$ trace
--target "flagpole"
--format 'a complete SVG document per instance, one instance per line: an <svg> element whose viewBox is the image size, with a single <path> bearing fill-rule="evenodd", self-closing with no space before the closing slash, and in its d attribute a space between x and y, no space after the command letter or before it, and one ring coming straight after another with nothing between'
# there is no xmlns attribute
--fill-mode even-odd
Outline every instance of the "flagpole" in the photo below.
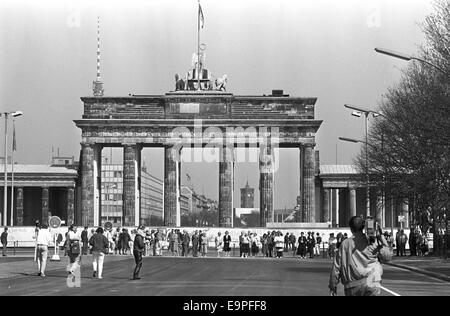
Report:
<svg viewBox="0 0 450 316"><path fill-rule="evenodd" d="M198 37L197 62L197 67L198 85L198 90L201 90L200 83L200 53L199 55L200 47L200 0L198 0Z"/></svg>
<svg viewBox="0 0 450 316"><path fill-rule="evenodd" d="M15 147L15 122L14 117L12 121L13 125L13 140L11 158L11 203L10 222L10 226L13 226L13 220L14 200L14 152L16 148Z"/></svg>
<svg viewBox="0 0 450 316"><path fill-rule="evenodd" d="M7 120L9 112L5 112L4 114L5 118L5 136L4 151L5 155L4 160L4 201L3 214L2 218L4 227L5 226L7 226L7 125L8 121Z"/></svg>

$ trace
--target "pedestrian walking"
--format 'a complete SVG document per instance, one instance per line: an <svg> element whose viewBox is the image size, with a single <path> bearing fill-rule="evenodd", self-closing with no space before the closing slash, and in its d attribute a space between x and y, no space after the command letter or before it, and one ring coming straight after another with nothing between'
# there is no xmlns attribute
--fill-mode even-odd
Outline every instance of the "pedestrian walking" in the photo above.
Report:
<svg viewBox="0 0 450 316"><path fill-rule="evenodd" d="M289 232L287 232L284 237L284 250L285 252L289 251Z"/></svg>
<svg viewBox="0 0 450 316"><path fill-rule="evenodd" d="M130 250L130 245L131 237L129 234L127 229L123 227L122 231L121 240L121 244L122 254L125 255L129 252L127 251Z"/></svg>
<svg viewBox="0 0 450 316"><path fill-rule="evenodd" d="M215 238L215 245L217 252L217 257L220 257L220 254L223 250L223 239L221 235L221 232L218 232L218 234Z"/></svg>
<svg viewBox="0 0 450 316"><path fill-rule="evenodd" d="M132 280L137 280L141 279L139 276L140 271L142 267L142 257L145 247L145 241L144 243L145 233L144 234L145 227L143 226L139 226L136 234L134 239L133 248L133 254L135 261L135 267Z"/></svg>
<svg viewBox="0 0 450 316"><path fill-rule="evenodd" d="M192 247L193 257L198 257L199 241L200 236L199 235L197 230L195 230L193 235L192 236Z"/></svg>
<svg viewBox="0 0 450 316"><path fill-rule="evenodd" d="M253 257L257 256L259 252L259 245L258 247L259 242L259 238L258 238L256 233L253 233L251 237L251 253Z"/></svg>
<svg viewBox="0 0 450 316"><path fill-rule="evenodd" d="M314 255L319 256L320 256L320 248L322 241L322 239L319 233L318 232L316 233L315 242Z"/></svg>
<svg viewBox="0 0 450 316"><path fill-rule="evenodd" d="M305 236L304 237L304 232L301 232L301 233L298 239L297 255L301 256L299 257L303 259L305 259L306 258L307 240Z"/></svg>
<svg viewBox="0 0 450 316"><path fill-rule="evenodd" d="M275 237L274 239L276 251L276 258L282 258L283 254L283 250L284 240L282 233L280 231L278 232L277 232Z"/></svg>
<svg viewBox="0 0 450 316"><path fill-rule="evenodd" d="M203 232L201 242L201 251L202 257L206 257L206 256L208 249L208 242L206 234L206 232Z"/></svg>
<svg viewBox="0 0 450 316"><path fill-rule="evenodd" d="M2 244L2 256L5 257L7 256L7 252L8 234L8 228L6 227L4 227L4 231L2 233L0 237L0 240Z"/></svg>
<svg viewBox="0 0 450 316"><path fill-rule="evenodd" d="M117 227L112 236L113 244L114 242L113 248L114 254L117 254L119 250L119 243L118 241L120 233L120 227Z"/></svg>
<svg viewBox="0 0 450 316"><path fill-rule="evenodd" d="M46 264L48 256L48 247L51 245L52 241L52 237L48 229L47 225L43 224L41 228L38 233L36 241L37 247L37 262L38 274L36 275L44 277L46 276L45 274Z"/></svg>
<svg viewBox="0 0 450 316"><path fill-rule="evenodd" d="M81 251L80 238L79 234L77 234L77 226L72 225L69 227L69 231L67 235L67 239L68 249L67 253L69 257L69 270L68 268L69 275L75 276L74 274L75 270L79 268L81 263L81 255L82 255Z"/></svg>
<svg viewBox="0 0 450 316"><path fill-rule="evenodd" d="M102 279L102 275L105 255L109 253L109 249L110 245L108 240L106 236L104 236L104 231L102 227L98 227L95 234L90 238L89 243L91 247L93 258L93 278L97 277L98 279Z"/></svg>
<svg viewBox="0 0 450 316"><path fill-rule="evenodd" d="M241 257L245 257L245 258L249 256L250 250L249 243L250 245L249 236L248 237L247 233L244 233L241 240L242 240L242 253Z"/></svg>
<svg viewBox="0 0 450 316"><path fill-rule="evenodd" d="M407 235L405 234L403 229L401 229L400 234L400 256L406 256L406 246L408 239Z"/></svg>
<svg viewBox="0 0 450 316"><path fill-rule="evenodd" d="M307 248L310 258L314 258L314 254L315 242L314 233L312 232L308 232L307 243Z"/></svg>
<svg viewBox="0 0 450 316"><path fill-rule="evenodd" d="M295 247L296 241L296 237L293 232L289 236L289 242L291 246L291 250L293 251L293 256L295 256L296 246Z"/></svg>
<svg viewBox="0 0 450 316"><path fill-rule="evenodd" d="M81 233L82 250L82 254L85 255L87 255L88 254L89 244L88 232L88 228L89 227L85 226L83 231Z"/></svg>
<svg viewBox="0 0 450 316"><path fill-rule="evenodd" d="M230 246L231 240L231 236L230 236L228 231L225 231L225 234L223 238L223 249L225 253L225 256L228 257L230 256L230 250L231 250Z"/></svg>
<svg viewBox="0 0 450 316"><path fill-rule="evenodd" d="M336 248L336 239L334 235L334 233L330 233L328 241L328 252L329 258L333 258L334 260Z"/></svg>

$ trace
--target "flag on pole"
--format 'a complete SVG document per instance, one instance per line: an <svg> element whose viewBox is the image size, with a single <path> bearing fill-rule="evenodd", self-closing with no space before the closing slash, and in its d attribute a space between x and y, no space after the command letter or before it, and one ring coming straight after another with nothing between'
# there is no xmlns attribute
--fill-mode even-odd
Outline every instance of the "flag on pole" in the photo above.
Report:
<svg viewBox="0 0 450 316"><path fill-rule="evenodd" d="M204 26L204 17L200 3L199 4L199 19L201 22L201 28L205 27Z"/></svg>
<svg viewBox="0 0 450 316"><path fill-rule="evenodd" d="M16 141L15 130L15 126L13 126L13 151L17 151Z"/></svg>

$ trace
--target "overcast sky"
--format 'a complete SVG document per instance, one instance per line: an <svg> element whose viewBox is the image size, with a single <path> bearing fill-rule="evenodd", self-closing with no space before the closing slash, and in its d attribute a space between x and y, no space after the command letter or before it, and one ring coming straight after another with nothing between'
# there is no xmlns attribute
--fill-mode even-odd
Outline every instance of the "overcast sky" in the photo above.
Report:
<svg viewBox="0 0 450 316"><path fill-rule="evenodd" d="M344 102L375 109L387 87L397 82L406 62L377 54L372 50L377 46L414 54L424 39L420 26L426 15L432 12L432 2L423 0L269 0L201 0L206 24L200 37L206 45L206 66L215 76L228 75L227 91L237 94L268 95L272 89L282 89L291 96L317 97L316 118L324 121L315 140L323 164L350 164L360 147L349 143L337 143L337 136L363 138L364 120L355 118L343 106ZM72 120L81 118L83 108L80 97L92 95L91 86L96 74L96 38L97 16L101 16L102 76L106 96L126 96L130 94L163 94L174 89L174 73L183 73L188 69L197 44L197 0L58 1L20 0L1 0L0 6L0 110L4 111L21 110L25 115L16 120L17 148L16 158L19 163L46 164L50 162L52 147L60 149L60 154L79 157L81 134ZM292 207L298 192L298 151L282 150L279 170L276 175L275 208ZM217 164L184 164L183 173L188 172L197 189L217 199ZM258 164L238 164L236 175L235 206L239 207L239 190L249 178L250 185L258 188ZM162 178L162 151L146 151L144 155L152 173ZM3 153L4 121L2 117L1 157Z"/></svg>

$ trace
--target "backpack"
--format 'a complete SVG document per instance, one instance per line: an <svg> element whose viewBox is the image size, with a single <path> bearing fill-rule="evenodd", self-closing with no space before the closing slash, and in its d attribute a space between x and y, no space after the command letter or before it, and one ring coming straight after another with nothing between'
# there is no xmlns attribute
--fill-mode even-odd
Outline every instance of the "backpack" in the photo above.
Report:
<svg viewBox="0 0 450 316"><path fill-rule="evenodd" d="M76 242L71 242L69 247L71 255L72 254L76 254L77 256L80 252L80 246L78 241L74 241Z"/></svg>

